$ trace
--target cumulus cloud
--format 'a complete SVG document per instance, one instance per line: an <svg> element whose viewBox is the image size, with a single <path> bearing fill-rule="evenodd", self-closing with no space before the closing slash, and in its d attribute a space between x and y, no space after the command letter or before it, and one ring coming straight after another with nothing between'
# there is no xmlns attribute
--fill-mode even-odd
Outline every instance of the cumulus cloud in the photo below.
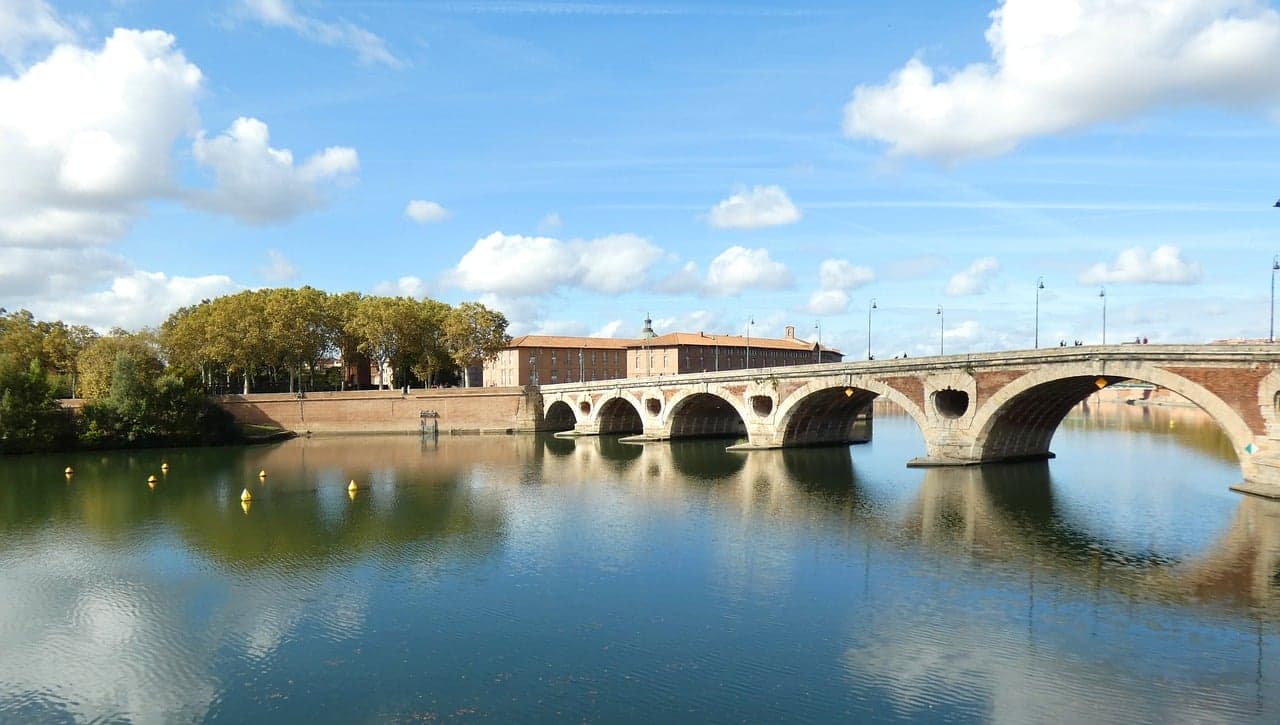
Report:
<svg viewBox="0 0 1280 725"><path fill-rule="evenodd" d="M615 319L605 324L600 328L590 334L591 337L610 338L618 337L623 325L623 321L619 319Z"/></svg>
<svg viewBox="0 0 1280 725"><path fill-rule="evenodd" d="M0 0L0 56L12 67L19 67L33 48L74 40L75 34L45 0Z"/></svg>
<svg viewBox="0 0 1280 725"><path fill-rule="evenodd" d="M116 275L131 271L131 265L123 258L100 248L29 248L17 247L5 249L3 253L4 263L0 265L0 298L9 301L17 300L29 306L28 300L64 297L108 282Z"/></svg>
<svg viewBox="0 0 1280 725"><path fill-rule="evenodd" d="M425 200L411 200L406 206L404 214L420 224L426 224L445 220L451 216L451 212L437 202Z"/></svg>
<svg viewBox="0 0 1280 725"><path fill-rule="evenodd" d="M987 290L990 278L999 271L998 261L992 257L985 257L976 260L964 270L953 275L946 286L945 293L950 296L964 296L982 294Z"/></svg>
<svg viewBox="0 0 1280 725"><path fill-rule="evenodd" d="M150 197L168 195L173 189L171 154L175 143L198 126L194 100L201 83L201 72L176 49L174 37L162 32L117 29L97 51L62 44L48 58L16 76L0 76L0 210L0 245L67 245L104 243L119 237L142 211L141 204Z"/></svg>
<svg viewBox="0 0 1280 725"><path fill-rule="evenodd" d="M385 281L377 283L372 290L374 294L384 296L423 298L430 296L430 286L420 278L415 276L403 276L394 281Z"/></svg>
<svg viewBox="0 0 1280 725"><path fill-rule="evenodd" d="M300 165L295 165L291 150L271 148L268 125L257 119L241 117L235 120L226 132L210 140L202 131L193 142L192 151L196 162L214 171L216 187L208 192L193 192L192 201L205 208L227 214L247 223L260 224L284 220L324 205L318 184L354 173L359 167L357 151L344 147L330 147L314 154Z"/></svg>
<svg viewBox="0 0 1280 725"><path fill-rule="evenodd" d="M561 287L576 287L613 295L638 288L644 281L649 268L662 256L662 251L641 237L629 234L616 234L589 240L562 241L551 237L514 235L495 232L477 241L449 273L448 278L453 284L466 290L510 296L534 295L546 293Z"/></svg>
<svg viewBox="0 0 1280 725"><path fill-rule="evenodd" d="M210 298L234 292L240 288L226 275L208 275L195 277L169 276L163 273L135 270L129 274L114 278L108 289L67 299L49 300L33 307L33 311L45 311L46 316L87 324L102 329L117 325L129 329L158 325L174 310Z"/></svg>
<svg viewBox="0 0 1280 725"><path fill-rule="evenodd" d="M887 143L893 155L915 155L945 160L1002 154L1029 138L1072 131L1095 123L1129 117L1154 107L1177 105L1273 106L1280 97L1280 13L1259 0L1003 0L985 34L992 60L940 74L919 57L911 59L884 84L859 86L844 110L844 133Z"/></svg>
<svg viewBox="0 0 1280 725"><path fill-rule="evenodd" d="M848 292L874 281L875 277L874 271L868 267L855 265L844 259L829 259L822 262L819 269L820 288L812 294L808 302L802 309L813 314L822 315L830 315L842 313L847 310L850 299Z"/></svg>
<svg viewBox="0 0 1280 725"><path fill-rule="evenodd" d="M676 294L699 292L703 287L703 280L698 266L695 262L687 261L678 270L667 275L658 281L655 287L658 292Z"/></svg>
<svg viewBox="0 0 1280 725"><path fill-rule="evenodd" d="M1083 272L1078 279L1082 284L1095 284L1108 283L1121 284L1132 283L1187 284L1197 282L1201 276L1201 265L1183 260L1178 246L1163 245L1150 252L1142 247L1135 247L1122 251L1114 262L1095 264Z"/></svg>
<svg viewBox="0 0 1280 725"><path fill-rule="evenodd" d="M784 264L771 259L767 249L749 249L739 246L732 246L715 258L710 264L706 282L706 292L717 295L734 295L748 289L777 290L790 288L793 283L792 273Z"/></svg>
<svg viewBox="0 0 1280 725"><path fill-rule="evenodd" d="M355 52L360 62L367 65L380 64L395 68L403 66L404 62L389 52L383 39L370 31L344 20L326 22L298 13L289 0L241 0L240 6L243 14L264 25L289 29L308 39L328 46L345 48Z"/></svg>
<svg viewBox="0 0 1280 725"><path fill-rule="evenodd" d="M296 268L279 250L271 249L267 251L268 260L266 265L259 268L260 274L270 282L286 282L294 278L298 272Z"/></svg>
<svg viewBox="0 0 1280 725"><path fill-rule="evenodd" d="M711 225L718 228L740 228L749 229L790 224L801 219L801 213L780 186L757 186L750 189L740 190L717 204L710 211L709 220Z"/></svg>
<svg viewBox="0 0 1280 725"><path fill-rule="evenodd" d="M847 311L850 301L848 292L838 289L832 290L818 290L813 293L803 310L812 314L826 316L840 314Z"/></svg>

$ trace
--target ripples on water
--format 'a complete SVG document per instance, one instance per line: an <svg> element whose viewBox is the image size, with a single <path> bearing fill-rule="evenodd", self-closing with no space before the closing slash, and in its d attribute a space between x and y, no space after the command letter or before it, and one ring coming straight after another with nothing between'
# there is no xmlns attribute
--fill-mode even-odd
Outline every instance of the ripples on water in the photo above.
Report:
<svg viewBox="0 0 1280 725"><path fill-rule="evenodd" d="M478 719L497 721L719 721L1278 722L1280 712L1280 505L1229 493L1239 474L1232 452L1214 426L1188 410L1120 408L1069 417L1056 437L1053 463L948 470L904 468L923 446L909 419L882 414L866 447L729 454L721 442L683 442L637 447L606 439L380 437L299 440L272 447L20 458L0 460L0 721L400 721ZM144 482L163 459L173 468L153 491ZM246 485L255 493L246 513L237 498ZM351 478L363 484L353 500L344 489ZM59 471L70 463L78 474L67 483Z"/></svg>

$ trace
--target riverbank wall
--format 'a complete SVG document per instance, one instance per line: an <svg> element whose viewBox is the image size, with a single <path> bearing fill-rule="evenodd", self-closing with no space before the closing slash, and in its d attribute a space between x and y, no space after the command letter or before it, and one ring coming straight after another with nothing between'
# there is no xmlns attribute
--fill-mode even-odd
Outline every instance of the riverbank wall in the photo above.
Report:
<svg viewBox="0 0 1280 725"><path fill-rule="evenodd" d="M304 434L387 433L417 433L433 429L442 434L477 434L522 432L538 430L542 420L540 395L536 390L513 387L487 387L479 388L411 389L407 392L379 390L332 392L310 392L303 394L273 393L217 396L213 399L242 423L274 426Z"/></svg>

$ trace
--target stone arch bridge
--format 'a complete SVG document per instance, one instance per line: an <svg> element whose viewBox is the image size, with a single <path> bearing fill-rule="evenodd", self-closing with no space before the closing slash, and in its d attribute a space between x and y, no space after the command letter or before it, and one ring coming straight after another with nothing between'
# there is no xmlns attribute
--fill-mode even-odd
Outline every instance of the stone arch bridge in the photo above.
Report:
<svg viewBox="0 0 1280 725"><path fill-rule="evenodd" d="M1123 381L1141 381L1169 389L1204 410L1218 423L1236 451L1245 481L1236 489L1280 499L1280 345L1120 345L1092 346L729 371L541 386L543 427L567 435L631 434L634 441L658 441L676 438L723 436L741 439L734 450L846 444L869 440L872 432L872 401L881 395L899 406L917 423L925 440L926 454L908 465L947 466L1051 458L1050 443L1059 424L1072 408L1099 389Z"/></svg>

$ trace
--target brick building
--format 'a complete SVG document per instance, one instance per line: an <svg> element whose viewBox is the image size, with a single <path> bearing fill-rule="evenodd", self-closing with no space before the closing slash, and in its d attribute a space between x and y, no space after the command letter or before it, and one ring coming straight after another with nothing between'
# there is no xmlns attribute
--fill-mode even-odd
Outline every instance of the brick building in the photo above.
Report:
<svg viewBox="0 0 1280 725"><path fill-rule="evenodd" d="M770 367L842 361L843 355L838 351L795 338L793 326L787 326L785 337L781 339L695 333L673 333L655 336L648 320L640 339L526 335L512 340L509 346L484 364L483 378L487 386L513 386L536 385L739 369L747 367Z"/></svg>

